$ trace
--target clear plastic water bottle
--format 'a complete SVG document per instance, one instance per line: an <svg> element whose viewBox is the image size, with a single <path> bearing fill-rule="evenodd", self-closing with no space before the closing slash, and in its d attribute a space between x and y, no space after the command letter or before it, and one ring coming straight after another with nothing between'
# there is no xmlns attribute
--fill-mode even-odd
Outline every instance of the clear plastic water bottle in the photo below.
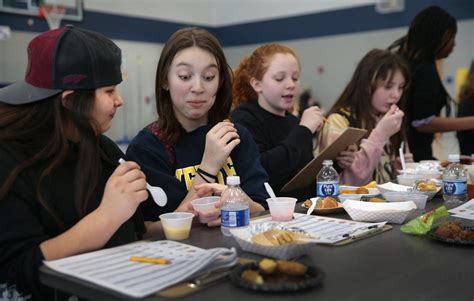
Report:
<svg viewBox="0 0 474 301"><path fill-rule="evenodd" d="M324 160L322 168L317 175L316 181L317 183L316 194L318 197L322 197L331 196L338 199L339 191L339 176L337 172L333 167L333 163L332 160Z"/></svg>
<svg viewBox="0 0 474 301"><path fill-rule="evenodd" d="M450 163L443 173L442 179L443 181L443 198L445 202L458 203L463 202L467 200L467 187L468 173L460 163L460 156L457 154L451 154L447 157Z"/></svg>
<svg viewBox="0 0 474 301"><path fill-rule="evenodd" d="M248 197L240 187L240 176L229 176L227 179L227 187L222 194L220 202L221 202L221 230L224 235L231 236L230 229L237 228L248 227L250 219Z"/></svg>

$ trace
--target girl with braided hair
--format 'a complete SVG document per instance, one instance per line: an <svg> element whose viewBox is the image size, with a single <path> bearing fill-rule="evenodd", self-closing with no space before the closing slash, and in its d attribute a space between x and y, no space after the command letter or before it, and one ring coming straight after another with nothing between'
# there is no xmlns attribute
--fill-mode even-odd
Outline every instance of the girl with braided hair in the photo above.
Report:
<svg viewBox="0 0 474 301"><path fill-rule="evenodd" d="M440 117L440 113L443 107L446 107L446 114L450 116L450 103L451 99L444 87L436 67L436 61L446 58L451 54L455 45L455 37L457 30L457 26L455 18L438 6L430 6L416 15L409 28L407 35L394 42L388 49L396 49L399 54L406 59L409 64L411 76L411 84L402 107L407 117L407 136L415 161L430 159L434 159L431 146L435 133L464 130L474 128L474 116L456 118Z"/></svg>

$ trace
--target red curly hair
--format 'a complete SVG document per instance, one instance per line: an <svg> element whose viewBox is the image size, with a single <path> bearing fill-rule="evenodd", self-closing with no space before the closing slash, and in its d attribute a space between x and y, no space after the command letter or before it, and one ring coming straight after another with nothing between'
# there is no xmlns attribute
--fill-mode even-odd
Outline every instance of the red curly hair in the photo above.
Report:
<svg viewBox="0 0 474 301"><path fill-rule="evenodd" d="M251 55L243 59L234 71L234 79L232 88L233 102L233 108L235 108L241 104L251 101L257 100L258 96L250 84L250 79L255 78L258 80L262 80L263 76L268 69L272 58L276 53L290 54L294 56L300 65L298 57L295 51L286 45L278 44L267 44L257 48Z"/></svg>

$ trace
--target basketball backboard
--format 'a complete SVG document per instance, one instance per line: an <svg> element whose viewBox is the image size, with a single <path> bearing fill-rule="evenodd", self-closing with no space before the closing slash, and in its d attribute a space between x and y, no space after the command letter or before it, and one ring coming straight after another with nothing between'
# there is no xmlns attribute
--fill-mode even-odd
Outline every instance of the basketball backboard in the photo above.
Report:
<svg viewBox="0 0 474 301"><path fill-rule="evenodd" d="M39 9L41 5L46 4L54 5L58 5L62 6L66 8L62 19L66 20L75 21L82 21L83 17L83 0L0 0L0 12L33 16L39 16Z"/></svg>

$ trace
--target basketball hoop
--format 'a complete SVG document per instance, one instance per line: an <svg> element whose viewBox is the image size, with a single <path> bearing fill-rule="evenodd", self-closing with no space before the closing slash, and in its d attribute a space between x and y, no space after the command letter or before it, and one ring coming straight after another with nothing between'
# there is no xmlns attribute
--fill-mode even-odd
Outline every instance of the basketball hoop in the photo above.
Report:
<svg viewBox="0 0 474 301"><path fill-rule="evenodd" d="M50 29L51 30L59 28L60 26L61 21L64 16L66 11L66 7L61 5L53 4L44 4L46 3L39 5L39 16L46 19L47 22Z"/></svg>

